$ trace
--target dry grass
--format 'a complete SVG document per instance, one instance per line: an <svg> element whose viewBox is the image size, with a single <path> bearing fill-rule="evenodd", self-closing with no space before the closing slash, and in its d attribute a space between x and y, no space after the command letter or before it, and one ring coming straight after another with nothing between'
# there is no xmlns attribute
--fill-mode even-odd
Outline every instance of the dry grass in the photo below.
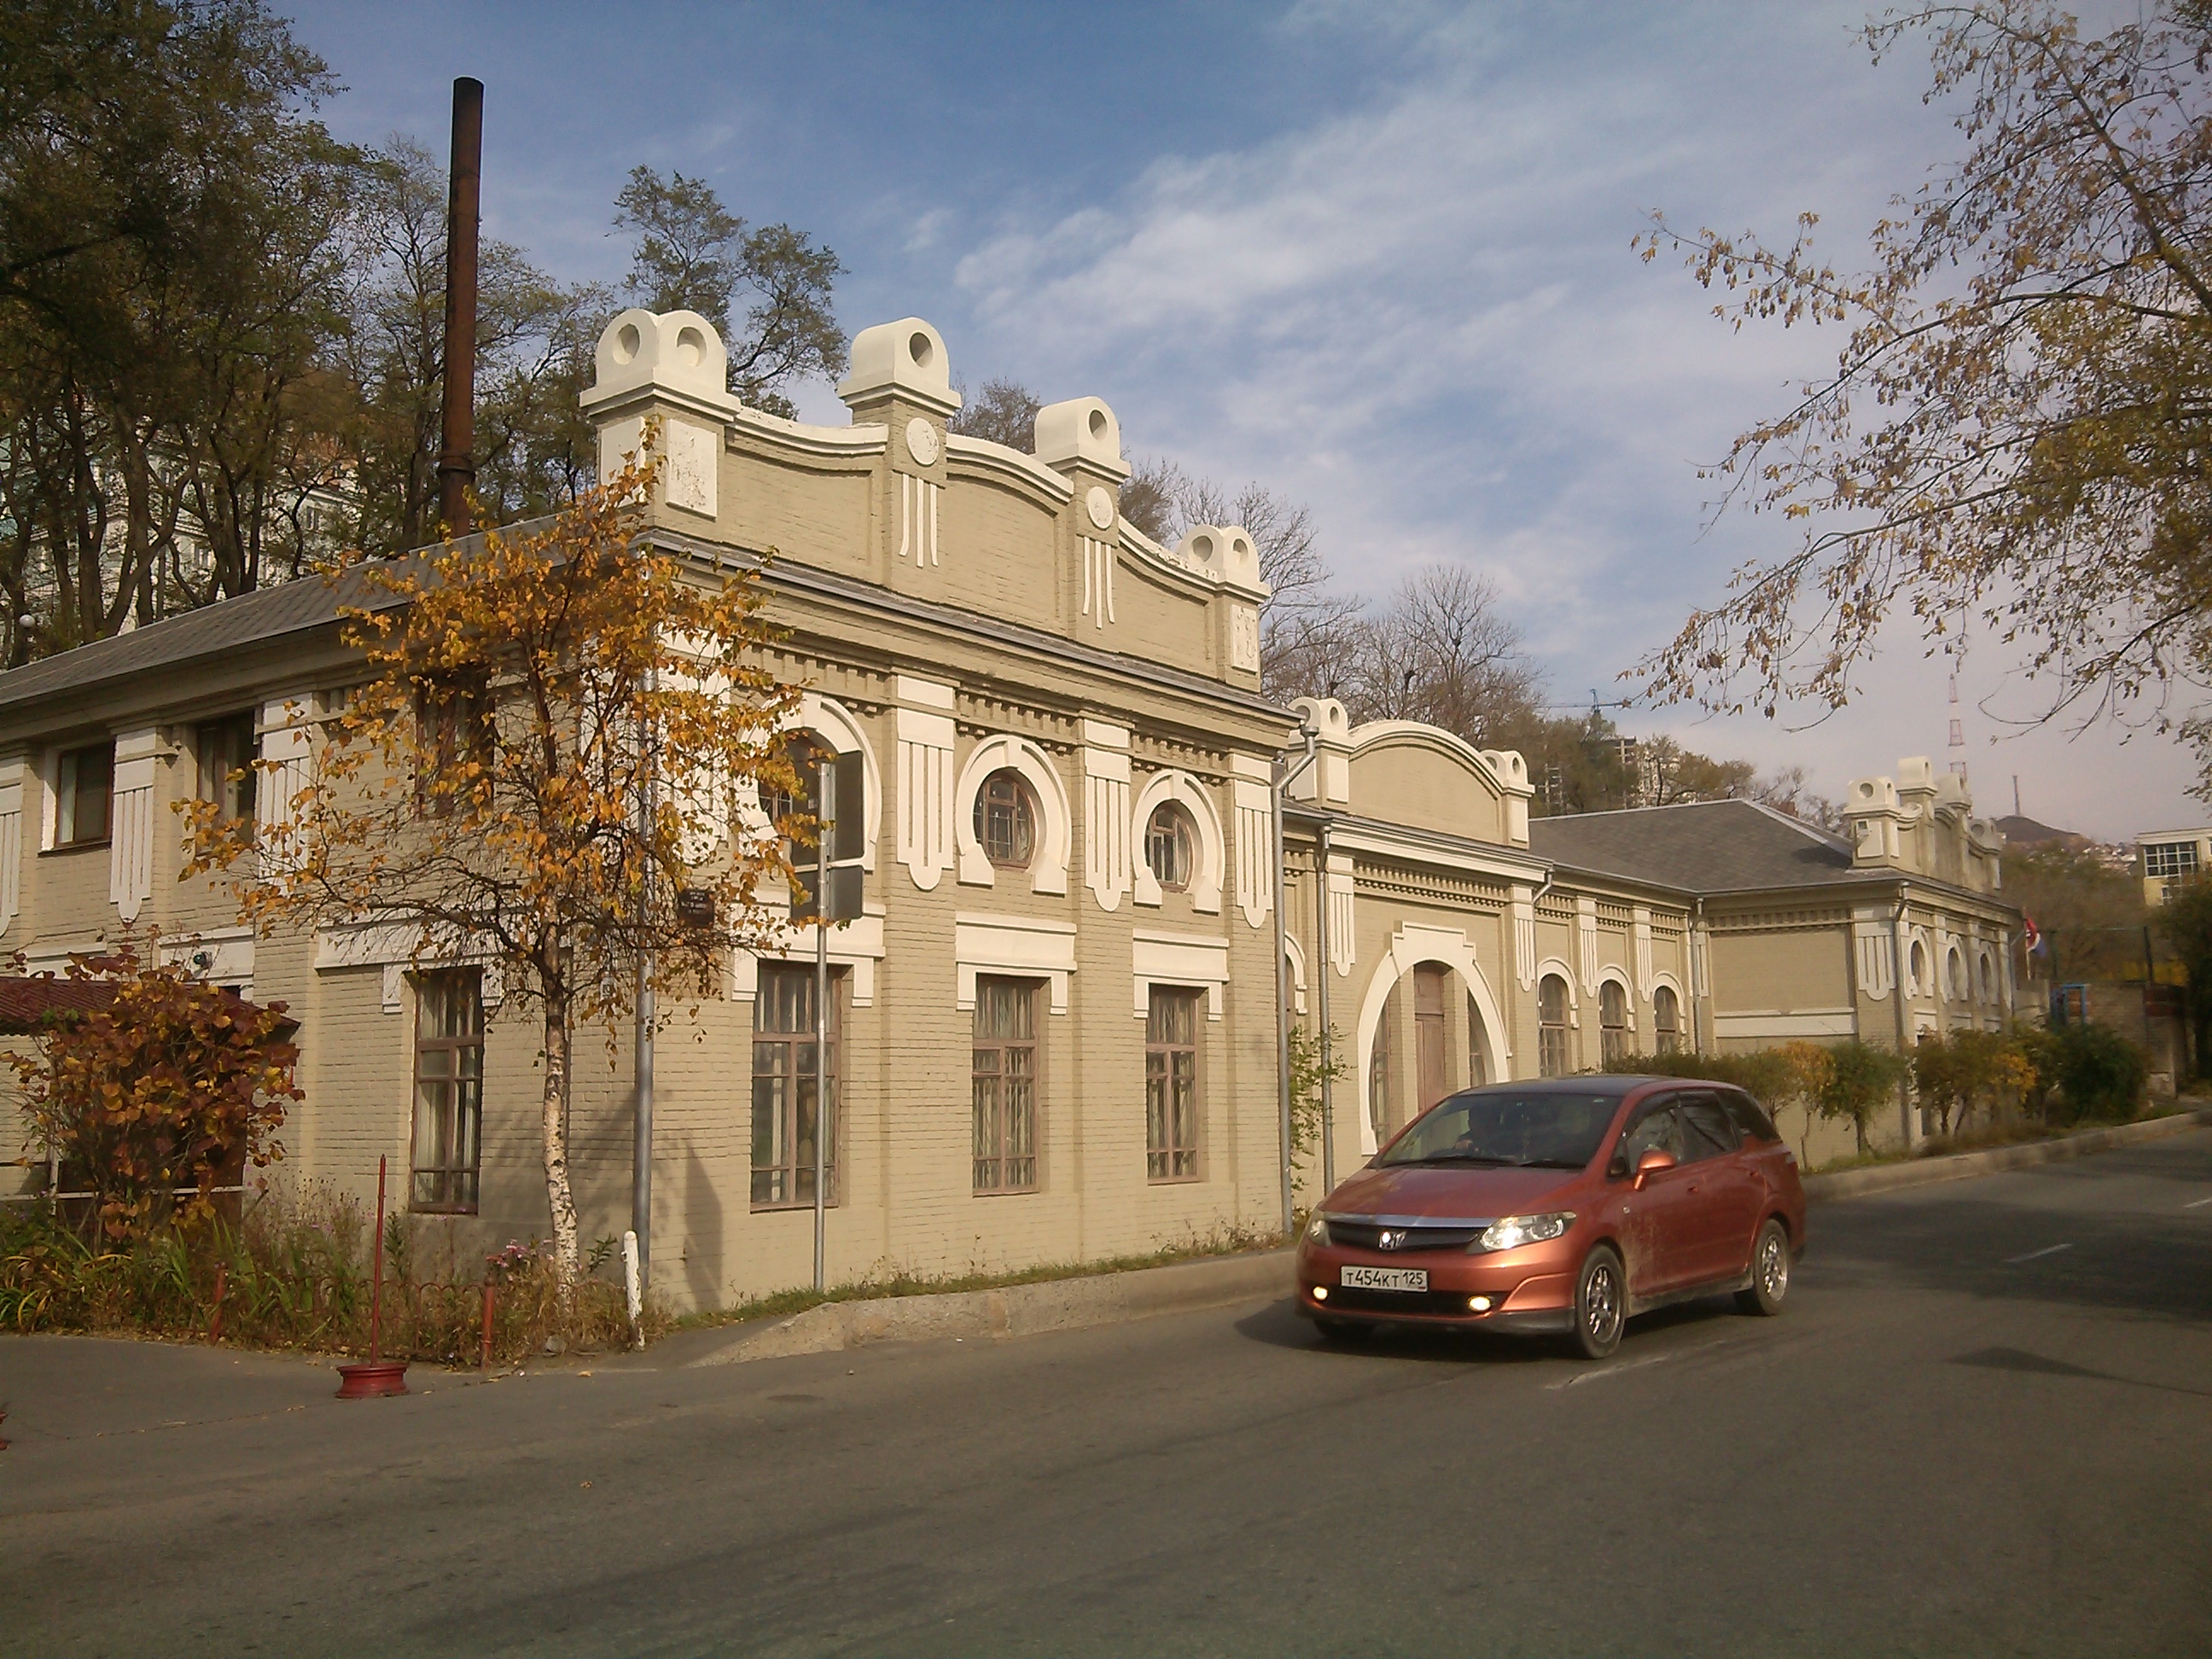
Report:
<svg viewBox="0 0 2212 1659"><path fill-rule="evenodd" d="M355 1199L323 1185L264 1188L235 1226L216 1221L125 1244L91 1242L43 1209L0 1213L0 1329L135 1334L260 1348L366 1354L371 1341L370 1226ZM410 1258L407 1228L395 1217L388 1227L381 1349L388 1358L474 1365L483 1344L483 1283L495 1284L492 1358L507 1364L556 1346L582 1352L627 1345L629 1329L620 1286L589 1277L564 1304L551 1261L535 1249L502 1254L507 1264L475 1279L416 1276ZM656 1309L647 1308L647 1335L666 1327Z"/></svg>

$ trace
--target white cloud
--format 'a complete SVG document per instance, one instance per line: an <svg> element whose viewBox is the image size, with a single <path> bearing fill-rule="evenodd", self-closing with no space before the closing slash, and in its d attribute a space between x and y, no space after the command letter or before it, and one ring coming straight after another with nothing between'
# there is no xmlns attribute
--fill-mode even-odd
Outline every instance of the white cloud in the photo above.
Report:
<svg viewBox="0 0 2212 1659"><path fill-rule="evenodd" d="M1113 400L1132 446L1224 478L1259 477L1313 505L1341 574L1377 594L1426 562L1462 560L1492 575L1565 698L1619 694L1616 672L1671 635L1690 607L1718 594L1730 569L1795 535L1775 520L1732 514L1707 527L1708 483L1695 471L1834 355L1834 332L1729 332L1677 263L1638 261L1627 246L1653 205L1686 223L1757 224L1784 234L1801 207L1821 211L1830 256L1846 265L1881 203L1951 148L1947 113L1921 107L1919 68L1905 56L1875 72L1845 36L1857 9L1573 15L1499 27L1490 14L1394 14L1417 68L1365 104L1245 146L1152 159L1115 194L1054 213L1010 211L956 264L953 280L999 361L1052 397L1092 391ZM1910 752L1948 757L1916 644L1902 634L1869 671L1864 698L1807 732L1664 710L1628 716L1630 729L1677 726L1700 747L1812 768L1828 793ZM2048 731L1968 756L1987 799L1992 769L2032 773L2045 816L2116 835L2132 827L2131 793L2152 819L2186 814L2187 762L2162 740L2099 732L2069 744ZM1371 12L1308 4L1280 27L1312 36L1369 25Z"/></svg>

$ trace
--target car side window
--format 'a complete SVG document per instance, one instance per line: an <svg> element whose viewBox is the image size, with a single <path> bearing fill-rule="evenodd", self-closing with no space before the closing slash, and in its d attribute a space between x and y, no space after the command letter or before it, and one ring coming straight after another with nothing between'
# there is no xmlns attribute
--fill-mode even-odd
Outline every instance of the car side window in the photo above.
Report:
<svg viewBox="0 0 2212 1659"><path fill-rule="evenodd" d="M1736 1149L1737 1137L1734 1124L1716 1097L1709 1094L1692 1094L1678 1097L1677 1109L1683 1124L1683 1137L1687 1151L1684 1162L1695 1162L1726 1155Z"/></svg>
<svg viewBox="0 0 2212 1659"><path fill-rule="evenodd" d="M1682 1132L1670 1098L1644 1106L1622 1136L1618 1155L1632 1172L1644 1152L1658 1149L1670 1153L1679 1162L1685 1160Z"/></svg>
<svg viewBox="0 0 2212 1659"><path fill-rule="evenodd" d="M1735 1122L1743 1139L1771 1142L1778 1140L1780 1137L1772 1122L1758 1103L1747 1096L1728 1092L1720 1095L1721 1103Z"/></svg>

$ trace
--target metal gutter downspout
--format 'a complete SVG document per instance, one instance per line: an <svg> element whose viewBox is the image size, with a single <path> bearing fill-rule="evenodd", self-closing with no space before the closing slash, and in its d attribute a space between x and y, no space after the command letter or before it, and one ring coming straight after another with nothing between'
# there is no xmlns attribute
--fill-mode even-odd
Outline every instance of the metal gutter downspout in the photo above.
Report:
<svg viewBox="0 0 2212 1659"><path fill-rule="evenodd" d="M1688 941L1689 955L1692 1052L1702 1054L1706 1052L1703 1031L1704 1021L1700 1012L1700 939L1703 921L1703 897L1701 894L1694 898L1691 932Z"/></svg>
<svg viewBox="0 0 2212 1659"><path fill-rule="evenodd" d="M1334 1177L1332 1071L1332 1036L1329 1001L1330 946L1329 925L1330 892L1329 888L1330 824L1324 817L1318 829L1316 848L1316 1016L1319 1031L1322 1103L1322 1188L1324 1194L1334 1189Z"/></svg>
<svg viewBox="0 0 2212 1659"><path fill-rule="evenodd" d="M1895 1004L1896 1050L1901 1060L1908 1055L1905 989L1907 961L1902 925L1908 902L1910 883L1900 883L1892 922L1893 969L1893 995ZM1913 1142L1909 1075L1901 1077L1898 1086L1903 1145L1909 1149Z"/></svg>
<svg viewBox="0 0 2212 1659"><path fill-rule="evenodd" d="M1287 1237L1295 1224L1294 1172L1289 1042L1289 981L1286 967L1284 799L1287 787L1315 762L1318 731L1303 721L1298 730L1305 743L1304 757L1294 767L1287 767L1279 750L1274 762L1275 780L1271 792L1273 809L1273 903L1276 924L1275 962L1280 1165L1281 1228Z"/></svg>

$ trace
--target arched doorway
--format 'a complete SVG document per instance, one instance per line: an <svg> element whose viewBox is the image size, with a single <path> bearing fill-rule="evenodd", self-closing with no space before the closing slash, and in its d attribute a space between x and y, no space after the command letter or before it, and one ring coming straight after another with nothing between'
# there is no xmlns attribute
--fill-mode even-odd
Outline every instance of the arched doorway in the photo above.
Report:
<svg viewBox="0 0 2212 1659"><path fill-rule="evenodd" d="M1419 1111L1460 1087L1510 1077L1511 1067L1502 1017L1470 944L1462 931L1409 926L1401 929L1378 964L1363 1000L1356 1029L1354 1079L1359 1091L1359 1151L1369 1154Z"/></svg>

